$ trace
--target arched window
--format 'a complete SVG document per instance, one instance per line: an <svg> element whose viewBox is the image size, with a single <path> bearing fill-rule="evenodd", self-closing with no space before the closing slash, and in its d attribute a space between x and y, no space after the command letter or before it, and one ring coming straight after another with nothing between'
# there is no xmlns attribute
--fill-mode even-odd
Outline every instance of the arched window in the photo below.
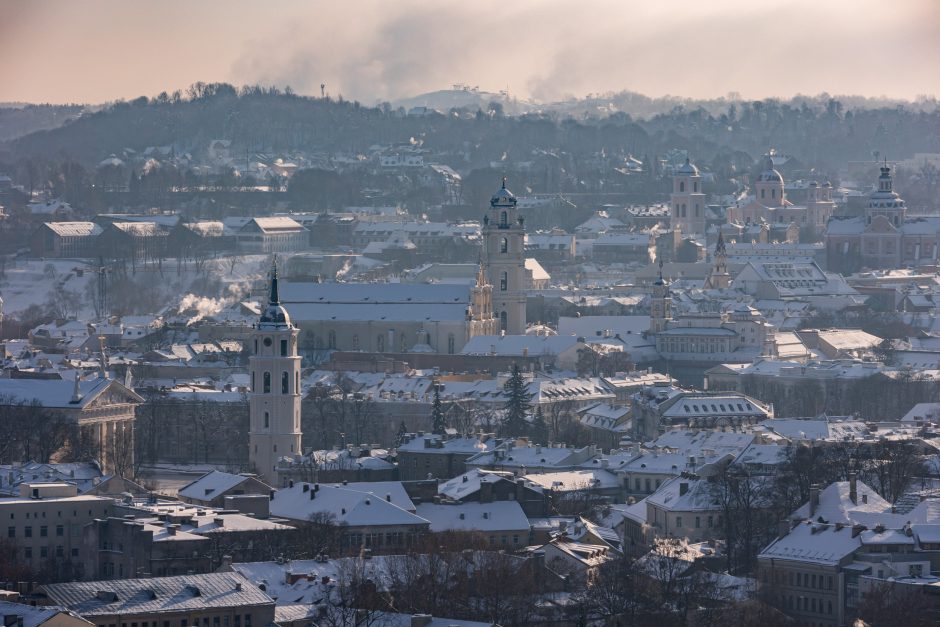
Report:
<svg viewBox="0 0 940 627"><path fill-rule="evenodd" d="M764 189L762 189L761 192L761 197L762 199L765 198L765 194L766 190Z"/></svg>
<svg viewBox="0 0 940 627"><path fill-rule="evenodd" d="M681 206L681 217L687 217L687 206L684 202Z"/></svg>
<svg viewBox="0 0 940 627"><path fill-rule="evenodd" d="M455 354L455 338L454 334L449 334L447 342L448 350L448 354Z"/></svg>
<svg viewBox="0 0 940 627"><path fill-rule="evenodd" d="M500 274L500 291L508 291L508 275L505 271Z"/></svg>
<svg viewBox="0 0 940 627"><path fill-rule="evenodd" d="M507 213L506 211L502 211L500 215L500 226L504 227L509 225L508 224L508 218Z"/></svg>
<svg viewBox="0 0 940 627"><path fill-rule="evenodd" d="M776 189L772 189L771 192L772 192L771 194L772 198L775 198L776 196Z"/></svg>
<svg viewBox="0 0 940 627"><path fill-rule="evenodd" d="M258 354L259 344L258 346L258 341L256 338L254 341L254 353L257 354Z"/></svg>
<svg viewBox="0 0 940 627"><path fill-rule="evenodd" d="M289 373L283 370L281 380L281 394L289 394Z"/></svg>
<svg viewBox="0 0 940 627"><path fill-rule="evenodd" d="M280 355L283 356L288 356L288 342L286 339L282 339L281 341L280 339Z"/></svg>
<svg viewBox="0 0 940 627"><path fill-rule="evenodd" d="M698 203L696 203L694 207L695 217L700 217L700 207Z"/></svg>
<svg viewBox="0 0 940 627"><path fill-rule="evenodd" d="M698 182L693 182L693 192L697 193L698 191Z"/></svg>
<svg viewBox="0 0 940 627"><path fill-rule="evenodd" d="M508 253L508 238L503 237L502 239L501 237L500 248L500 253L504 253L502 254Z"/></svg>
<svg viewBox="0 0 940 627"><path fill-rule="evenodd" d="M508 317L506 311L502 311L500 314L500 329L505 332L508 328Z"/></svg>
<svg viewBox="0 0 940 627"><path fill-rule="evenodd" d="M680 181L679 184L679 192L681 193L685 191L685 185L684 181Z"/></svg>
<svg viewBox="0 0 940 627"><path fill-rule="evenodd" d="M336 334L334 330L330 330L328 334L328 349L336 349Z"/></svg>
<svg viewBox="0 0 940 627"><path fill-rule="evenodd" d="M263 372L263 393L267 394L271 392L271 372Z"/></svg>

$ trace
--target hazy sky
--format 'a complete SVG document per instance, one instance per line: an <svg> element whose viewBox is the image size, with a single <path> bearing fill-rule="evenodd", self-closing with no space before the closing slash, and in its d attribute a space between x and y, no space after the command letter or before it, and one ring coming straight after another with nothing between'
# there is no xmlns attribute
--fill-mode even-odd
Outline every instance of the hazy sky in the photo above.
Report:
<svg viewBox="0 0 940 627"><path fill-rule="evenodd" d="M449 87L455 81L542 99L626 89L652 95L715 97L735 90L747 98L821 93L913 98L920 94L940 95L940 0L597 0L366 0L250 2L238 0L0 0L0 101L93 102L170 92L196 81L290 85L299 93L318 94L321 81L330 94L371 103Z"/></svg>

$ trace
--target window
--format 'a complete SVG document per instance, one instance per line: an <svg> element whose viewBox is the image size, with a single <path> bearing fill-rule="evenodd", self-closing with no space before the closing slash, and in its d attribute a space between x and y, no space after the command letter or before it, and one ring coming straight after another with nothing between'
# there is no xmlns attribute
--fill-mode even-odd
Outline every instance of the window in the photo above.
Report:
<svg viewBox="0 0 940 627"><path fill-rule="evenodd" d="M698 191L698 182L693 182L693 192L697 193Z"/></svg>
<svg viewBox="0 0 940 627"><path fill-rule="evenodd" d="M330 330L328 334L328 348L335 350L336 348L336 334L334 330Z"/></svg>
<svg viewBox="0 0 940 627"><path fill-rule="evenodd" d="M352 338L352 344L353 350L359 350L360 345L359 344L359 338L358 334L354 334Z"/></svg>
<svg viewBox="0 0 940 627"><path fill-rule="evenodd" d="M500 253L504 253L502 254L508 253L508 238L504 237L502 239L501 237L500 248Z"/></svg>
<svg viewBox="0 0 940 627"><path fill-rule="evenodd" d="M384 336L385 335L381 334L377 336L377 351L380 352L384 352L385 348L385 341Z"/></svg>
<svg viewBox="0 0 940 627"><path fill-rule="evenodd" d="M447 345L448 349L447 350L448 354L455 354L455 337L452 333L448 335Z"/></svg>
<svg viewBox="0 0 940 627"><path fill-rule="evenodd" d="M59 557L64 557L64 548L61 544L56 547L56 556Z"/></svg>
<svg viewBox="0 0 940 627"><path fill-rule="evenodd" d="M679 184L679 192L681 193L685 191L685 185L684 181L680 181Z"/></svg>
<svg viewBox="0 0 940 627"><path fill-rule="evenodd" d="M25 537L29 538L32 537L32 527L27 525L24 529L24 531Z"/></svg>
<svg viewBox="0 0 940 627"><path fill-rule="evenodd" d="M40 527L40 537L47 537L48 535L48 528L45 524Z"/></svg>
<svg viewBox="0 0 940 627"><path fill-rule="evenodd" d="M507 331L508 327L508 319L506 310L505 311L500 312L500 329L503 331Z"/></svg>
<svg viewBox="0 0 940 627"><path fill-rule="evenodd" d="M286 339L282 339L281 341L280 339L280 352L281 356L287 356L288 354L288 342Z"/></svg>
<svg viewBox="0 0 940 627"><path fill-rule="evenodd" d="M251 377L251 384L250 388L252 392L256 392L255 374L252 370Z"/></svg>
<svg viewBox="0 0 940 627"><path fill-rule="evenodd" d="M289 373L283 370L281 380L281 394L289 394Z"/></svg>
<svg viewBox="0 0 940 627"><path fill-rule="evenodd" d="M682 518L681 516L677 516L676 519L676 526L677 528L681 528L682 526Z"/></svg>
<svg viewBox="0 0 940 627"><path fill-rule="evenodd" d="M270 372L263 372L263 393L268 394L271 392L271 376Z"/></svg>
<svg viewBox="0 0 940 627"><path fill-rule="evenodd" d="M31 559L32 557L32 547L25 547L24 551L24 555L26 559Z"/></svg>
<svg viewBox="0 0 940 627"><path fill-rule="evenodd" d="M264 422L264 428L269 428L269 412L264 412L263 416Z"/></svg>
<svg viewBox="0 0 940 627"><path fill-rule="evenodd" d="M500 215L500 226L504 227L508 226L508 218L507 213L506 211L502 211Z"/></svg>
<svg viewBox="0 0 940 627"><path fill-rule="evenodd" d="M61 537L64 535L64 529L63 525L57 525L56 528L56 536Z"/></svg>
<svg viewBox="0 0 940 627"><path fill-rule="evenodd" d="M43 558L47 558L48 556L48 548L47 546L44 546L40 547L40 557Z"/></svg>
<svg viewBox="0 0 940 627"><path fill-rule="evenodd" d="M508 273L504 271L500 276L500 291L507 291L508 287Z"/></svg>
<svg viewBox="0 0 940 627"><path fill-rule="evenodd" d="M696 516L695 519L695 527L696 529L701 528L701 518L698 516Z"/></svg>

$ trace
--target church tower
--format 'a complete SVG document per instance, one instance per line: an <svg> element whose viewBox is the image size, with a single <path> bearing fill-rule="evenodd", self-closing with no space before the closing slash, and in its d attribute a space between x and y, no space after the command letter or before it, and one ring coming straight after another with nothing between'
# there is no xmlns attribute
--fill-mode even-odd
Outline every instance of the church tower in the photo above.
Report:
<svg viewBox="0 0 940 627"><path fill-rule="evenodd" d="M774 167L773 156L772 152L763 157L762 166L762 170L755 181L754 188L756 200L762 205L773 208L786 206L784 181L782 175Z"/></svg>
<svg viewBox="0 0 940 627"><path fill-rule="evenodd" d="M704 285L705 289L727 289L732 281L727 269L727 256L725 243L720 228L719 232L714 255L714 265L712 270L706 280Z"/></svg>
<svg viewBox="0 0 940 627"><path fill-rule="evenodd" d="M687 157L685 164L676 169L673 179L673 191L670 197L670 204L671 226L674 230L680 230L683 235L702 235L705 231L705 195L702 190L702 183L698 168L690 162Z"/></svg>
<svg viewBox="0 0 940 627"><path fill-rule="evenodd" d="M663 276L663 261L660 257L659 266L660 267L659 278L653 284L651 296L650 313L650 325L649 332L654 333L659 333L668 329L668 325L672 318L671 305L671 295L668 283Z"/></svg>
<svg viewBox="0 0 940 627"><path fill-rule="evenodd" d="M485 263L488 282L492 287L492 309L497 320L499 330L508 334L524 334L526 327L526 304L524 254L524 219L518 214L517 200L507 188L505 177L502 186L491 199L489 212L484 216L482 231Z"/></svg>
<svg viewBox="0 0 940 627"><path fill-rule="evenodd" d="M291 324L288 313L279 301L277 268L275 260L271 274L269 302L254 327L250 338L252 353L249 362L251 389L249 397L250 426L249 431L249 454L251 463L264 481L276 486L275 464L279 458L301 453L301 441L300 410L301 406L300 383L301 358L297 354L298 329Z"/></svg>
<svg viewBox="0 0 940 627"><path fill-rule="evenodd" d="M870 225L873 218L880 215L884 217L896 228L904 223L906 216L906 203L893 189L893 181L890 168L886 160L881 169L881 173L878 180L878 189L869 196L869 204L867 210L867 221Z"/></svg>

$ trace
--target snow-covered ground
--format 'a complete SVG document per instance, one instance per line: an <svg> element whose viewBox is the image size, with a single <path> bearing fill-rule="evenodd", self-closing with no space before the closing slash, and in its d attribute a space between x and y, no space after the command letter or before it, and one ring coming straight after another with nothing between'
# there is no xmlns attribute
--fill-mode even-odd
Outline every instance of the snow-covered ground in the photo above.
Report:
<svg viewBox="0 0 940 627"><path fill-rule="evenodd" d="M86 296L88 283L94 280L94 274L89 271L91 262L83 260L57 260L35 260L11 262L5 268L5 276L0 281L0 296L3 300L3 311L5 315L15 314L34 304L42 305L49 300L50 293L55 289L65 289L76 292L81 295L83 303L79 315L79 319L89 319L95 314L92 305ZM85 276L77 276L81 272Z"/></svg>
<svg viewBox="0 0 940 627"><path fill-rule="evenodd" d="M34 304L45 305L54 293L71 292L78 296L77 319L90 320L94 318L91 285L96 279L94 260L70 259L47 259L10 262L5 269L5 276L0 279L0 296L3 300L3 314L14 316ZM240 256L233 269L228 257L207 261L201 273L196 273L190 263L178 273L176 260L164 260L162 271L154 266L138 267L134 278L143 285L159 290L166 297L160 299L163 305L176 309L181 301L189 296L193 282L209 277L220 280L223 286L220 294L214 295L220 303L234 301L237 297L246 295L251 283L266 276L271 257L265 255ZM134 313L151 314L158 312L140 311Z"/></svg>

